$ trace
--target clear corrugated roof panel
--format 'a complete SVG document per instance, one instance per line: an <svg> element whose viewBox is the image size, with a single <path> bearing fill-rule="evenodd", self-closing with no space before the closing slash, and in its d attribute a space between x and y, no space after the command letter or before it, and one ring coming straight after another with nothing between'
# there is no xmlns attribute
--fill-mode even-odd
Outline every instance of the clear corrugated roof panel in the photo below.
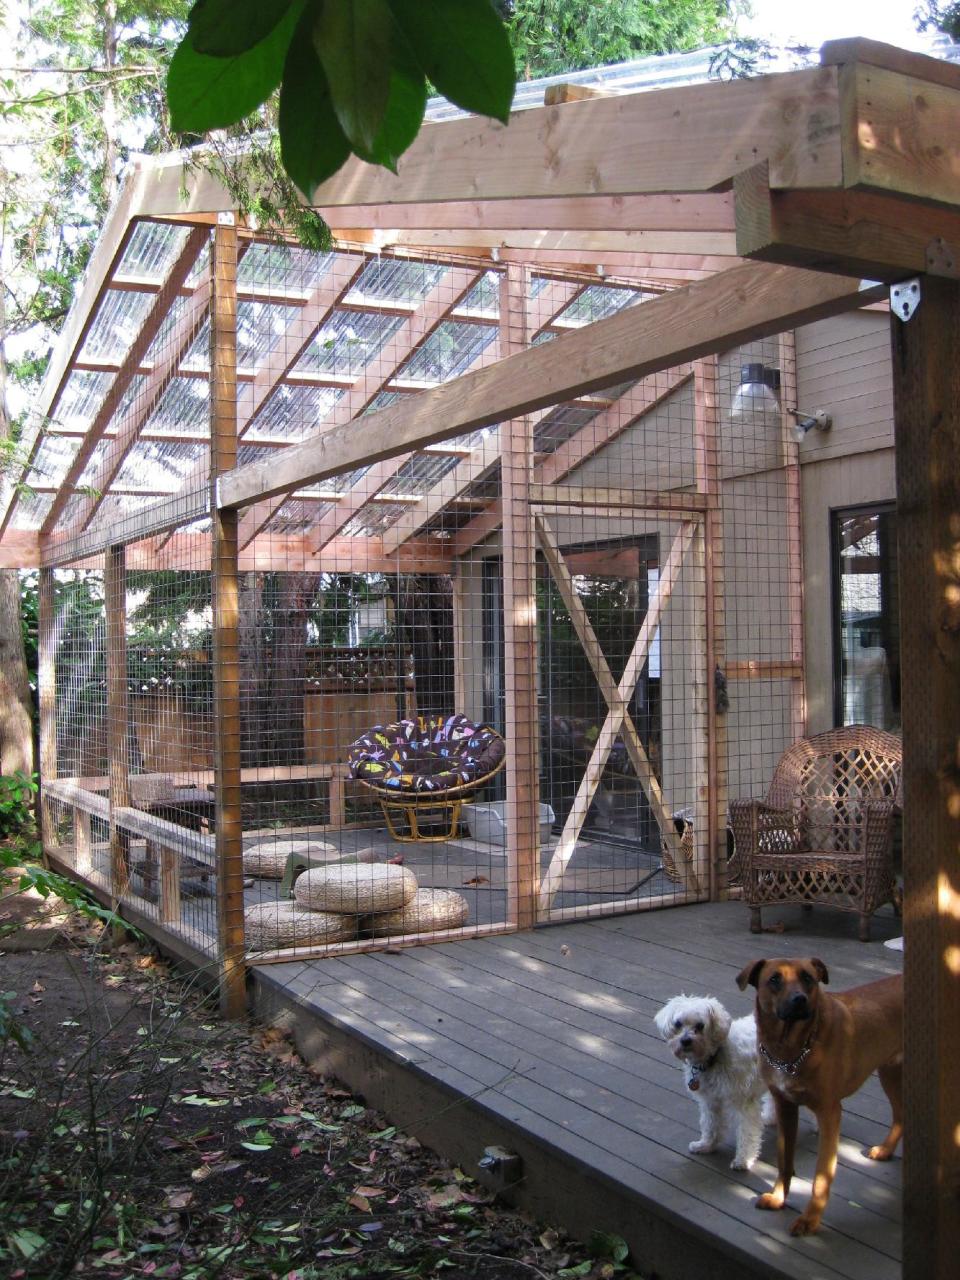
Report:
<svg viewBox="0 0 960 1280"><path fill-rule="evenodd" d="M347 295L346 300L352 303L375 303L418 304L446 274L447 267L436 262L403 260L375 257L368 263Z"/></svg>
<svg viewBox="0 0 960 1280"><path fill-rule="evenodd" d="M188 444L140 440L130 452L116 481L117 488L134 488L149 492L165 493L178 491L187 475L196 471L199 463L206 457L208 450L205 444Z"/></svg>
<svg viewBox="0 0 960 1280"><path fill-rule="evenodd" d="M406 463L384 487L383 492L387 494L408 494L425 495L445 475L457 465L459 460L456 456L422 453L416 455Z"/></svg>
<svg viewBox="0 0 960 1280"><path fill-rule="evenodd" d="M378 393L362 412L365 414L373 413L394 403L404 397L404 393L391 390L383 390Z"/></svg>
<svg viewBox="0 0 960 1280"><path fill-rule="evenodd" d="M159 360L163 360L170 352L171 342L176 340L182 343L182 339L174 339L175 332L182 319L186 308L192 303L192 299L181 295L174 299L163 320L156 336L148 349L145 359L146 363L153 365Z"/></svg>
<svg viewBox="0 0 960 1280"><path fill-rule="evenodd" d="M179 256L191 228L166 223L140 222L134 228L116 273L120 278L136 278L159 282L164 279L170 268Z"/></svg>
<svg viewBox="0 0 960 1280"><path fill-rule="evenodd" d="M268 532L279 534L303 533L318 524L319 520L337 504L329 502L305 502L298 499L292 499L285 502L274 514L267 526Z"/></svg>
<svg viewBox="0 0 960 1280"><path fill-rule="evenodd" d="M410 509L408 504L394 503L370 503L364 507L346 524L341 532L343 536L376 536L381 534L405 512Z"/></svg>
<svg viewBox="0 0 960 1280"><path fill-rule="evenodd" d="M133 291L108 289L103 297L79 355L80 360L100 360L118 363L123 359L137 335L144 320L155 300L155 294Z"/></svg>
<svg viewBox="0 0 960 1280"><path fill-rule="evenodd" d="M480 315L496 320L499 316L499 274L493 270L487 270L457 307L456 311Z"/></svg>
<svg viewBox="0 0 960 1280"><path fill-rule="evenodd" d="M167 433L172 435L189 434L209 435L209 385L206 380L193 378L175 378L170 383L146 424L150 431Z"/></svg>
<svg viewBox="0 0 960 1280"><path fill-rule="evenodd" d="M112 441L108 439L102 439L97 445L90 456L78 482L80 487L95 485L99 475L99 470L106 451L112 447Z"/></svg>
<svg viewBox="0 0 960 1280"><path fill-rule="evenodd" d="M251 246L244 255L238 267L237 276L238 288L308 293L316 287L328 272L335 258L334 253L324 254L296 246L270 243L258 243Z"/></svg>
<svg viewBox="0 0 960 1280"><path fill-rule="evenodd" d="M657 296L656 294L623 287L600 285L591 285L576 297L557 319L558 323L584 325L606 317L626 308Z"/></svg>
<svg viewBox="0 0 960 1280"><path fill-rule="evenodd" d="M80 438L48 435L44 437L26 481L27 485L59 485L63 480L81 444Z"/></svg>
<svg viewBox="0 0 960 1280"><path fill-rule="evenodd" d="M397 381L414 381L432 383L444 382L465 372L497 337L497 327L449 321L443 323L432 333L397 374Z"/></svg>
<svg viewBox="0 0 960 1280"><path fill-rule="evenodd" d="M362 313L337 309L328 318L293 370L294 374L329 374L357 376L372 362L384 344L403 322L402 318L378 313Z"/></svg>
<svg viewBox="0 0 960 1280"><path fill-rule="evenodd" d="M35 493L23 492L16 506L11 523L13 528L21 530L31 530L39 528L47 516L53 501L54 495L50 493Z"/></svg>
<svg viewBox="0 0 960 1280"><path fill-rule="evenodd" d="M248 433L260 437L268 436L295 442L301 440L318 429L331 412L336 403L344 393L343 388L335 388L304 386L280 386L268 399L263 408L248 428Z"/></svg>
<svg viewBox="0 0 960 1280"><path fill-rule="evenodd" d="M292 322L302 309L298 306L287 306L270 303L240 301L237 306L237 359L239 367L256 370L262 365L267 355L275 349L282 348Z"/></svg>

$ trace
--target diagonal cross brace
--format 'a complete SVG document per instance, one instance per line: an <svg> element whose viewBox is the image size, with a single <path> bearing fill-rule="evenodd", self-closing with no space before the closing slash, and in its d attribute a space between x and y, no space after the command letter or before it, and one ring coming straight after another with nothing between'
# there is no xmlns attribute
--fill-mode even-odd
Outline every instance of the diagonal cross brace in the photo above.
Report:
<svg viewBox="0 0 960 1280"><path fill-rule="evenodd" d="M540 545L609 708L542 884L539 899L539 911L548 911L557 892L562 888L563 878L616 738L622 734L629 757L659 822L663 839L677 844L671 816L628 709L664 610L677 580L696 528L692 521L682 522L663 566L657 587L619 683L615 682L576 590L555 538L543 515L535 516ZM699 884L691 871L691 885L699 892ZM677 861L680 866L683 858L677 846Z"/></svg>

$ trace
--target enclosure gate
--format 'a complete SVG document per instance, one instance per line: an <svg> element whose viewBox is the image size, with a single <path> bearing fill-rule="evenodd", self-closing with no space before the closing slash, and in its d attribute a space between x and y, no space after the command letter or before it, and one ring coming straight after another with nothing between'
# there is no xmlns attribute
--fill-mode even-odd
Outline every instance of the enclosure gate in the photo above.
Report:
<svg viewBox="0 0 960 1280"><path fill-rule="evenodd" d="M655 523L670 545L620 679L616 680L580 596L550 518L565 511L554 503L535 503L532 507L537 547L558 590L606 705L604 718L559 837L540 880L536 913L539 921L588 917L697 900L706 895L709 884L708 808L717 802L708 778L706 597L704 589L704 512L695 510L665 512L661 507L637 506L628 510L629 519ZM637 889L660 871L677 886L672 890L641 896L611 897L606 900L555 907L558 896L564 893L578 843L616 741L620 740L660 832L661 861L655 872L638 878ZM678 606L694 621L686 630L679 627L681 646L667 646L666 666L682 661L686 708L682 748L689 756L683 805L665 789L662 760L659 772L647 752L629 706L673 598L687 597ZM626 496L616 512L578 500L578 515L620 523L629 500ZM605 892L613 883L581 872L576 879L577 890ZM678 824L674 815L681 807L690 817Z"/></svg>

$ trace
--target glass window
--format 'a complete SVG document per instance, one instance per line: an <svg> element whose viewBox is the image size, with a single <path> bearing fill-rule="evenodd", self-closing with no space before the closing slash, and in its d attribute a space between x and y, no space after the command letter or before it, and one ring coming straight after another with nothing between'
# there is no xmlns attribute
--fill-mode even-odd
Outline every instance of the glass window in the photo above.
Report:
<svg viewBox="0 0 960 1280"><path fill-rule="evenodd" d="M833 512L834 643L835 647L835 718L837 724L869 724L889 731L900 728L900 663L898 578L895 510L891 505Z"/></svg>

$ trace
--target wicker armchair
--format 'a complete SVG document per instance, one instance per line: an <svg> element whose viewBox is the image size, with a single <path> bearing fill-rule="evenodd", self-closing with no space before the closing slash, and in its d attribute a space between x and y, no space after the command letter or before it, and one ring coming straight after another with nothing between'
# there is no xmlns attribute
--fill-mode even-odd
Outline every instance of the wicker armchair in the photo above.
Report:
<svg viewBox="0 0 960 1280"><path fill-rule="evenodd" d="M742 875L743 897L751 909L751 932L761 932L761 907L776 903L825 904L860 914L860 940L869 940L871 915L887 900L898 906L892 856L894 817L900 806L902 749L898 737L868 726L856 725L833 730L797 742L781 756L765 800L737 800L730 804L730 822Z"/></svg>

